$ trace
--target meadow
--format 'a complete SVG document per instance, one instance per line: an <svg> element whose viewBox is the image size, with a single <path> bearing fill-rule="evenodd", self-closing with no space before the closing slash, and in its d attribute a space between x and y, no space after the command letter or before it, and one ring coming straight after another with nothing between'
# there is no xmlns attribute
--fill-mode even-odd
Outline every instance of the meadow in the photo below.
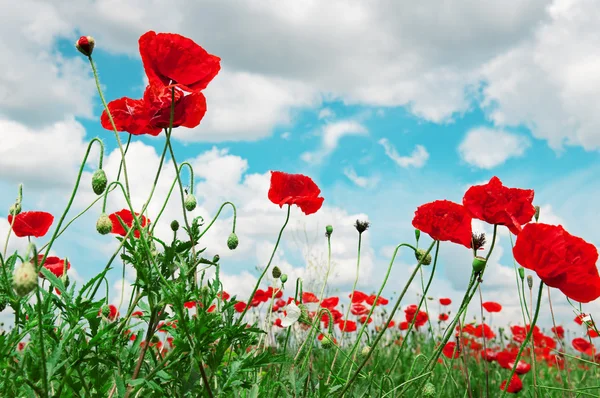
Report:
<svg viewBox="0 0 600 398"><path fill-rule="evenodd" d="M592 314L582 312L581 305L600 298L597 247L557 225L539 223L540 208L534 204L534 189L506 187L498 176L466 190L461 204L441 199L416 207L413 220L414 235L400 238L376 292L358 290L362 238L371 229L368 221L356 219L356 278L349 296L327 295L332 258L331 242L336 236L336 225L325 226L321 243L329 250L320 287L313 292L299 279L291 280L273 261L294 207L298 207L307 218L321 210L324 199L318 185L307 175L272 170L269 190L263 194L281 210L281 228L268 263L260 265L260 276L249 297L238 298L235 291L225 291L219 275L223 263L218 256L206 258L203 237L223 213L234 214L230 235L221 237L233 251L241 244L236 233L236 203L225 202L211 220L188 216L198 206L194 190L194 170L188 162L177 163L171 140L178 127L198 127L208 108L203 91L220 71L220 58L205 51L200 45L182 35L149 31L139 38L140 54L149 83L140 99L124 97L106 102L92 55L96 43L91 36L81 36L75 47L89 61L104 108L100 121L120 150L121 164L117 179L109 181L103 167L105 144L97 137L90 141L64 213L53 215L41 209L22 209L24 186L15 189L17 198L9 210L10 233L0 247L0 309L10 309L15 321L0 333L0 396L5 397L394 397L502 397L515 394L530 397L600 397L600 356L594 344L600 333ZM96 232L120 243L99 274L79 285L68 278L69 254L50 255L53 246L70 225L91 211L91 207L75 215L69 212L82 184L90 184L102 208L96 223ZM502 303L482 300L481 289L499 229L508 229L513 242L514 294L519 296L522 317L510 325L491 324L492 314L502 312ZM163 149L153 188L141 208L133 208L126 158L127 150L140 134L159 137ZM472 252L469 282L461 301L436 296L434 279L441 242L450 242ZM120 263L131 265L137 271L133 291L123 312L107 301L106 274ZM546 330L537 325L541 310L552 309L551 297L566 296L574 311L571 324L556 324ZM384 297L384 287L397 283L389 277L399 251L414 253L414 267L395 297ZM154 189L168 157L177 172L169 192ZM161 218L167 202L173 196L180 200L181 216L173 220ZM100 154L91 182L82 178L91 152ZM153 232L158 224L168 224L173 234L171 240L159 240ZM115 210L106 205L109 194L124 197L128 207ZM493 226L491 237L472 230L473 218ZM27 250L12 253L7 250L10 239L28 240ZM406 292L415 284L422 291L418 302L406 302ZM147 208L152 201L165 202L160 212L150 215ZM468 308L476 308L480 316L475 321L466 317ZM428 279L422 276L425 266L430 270Z"/></svg>

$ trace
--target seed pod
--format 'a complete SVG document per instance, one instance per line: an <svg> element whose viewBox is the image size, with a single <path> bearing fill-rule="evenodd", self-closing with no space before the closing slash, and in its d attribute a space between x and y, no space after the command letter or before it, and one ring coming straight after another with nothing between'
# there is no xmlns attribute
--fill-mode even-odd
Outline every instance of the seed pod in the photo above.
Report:
<svg viewBox="0 0 600 398"><path fill-rule="evenodd" d="M281 277L282 275L281 271L279 267L275 266L272 270L272 277L276 279Z"/></svg>
<svg viewBox="0 0 600 398"><path fill-rule="evenodd" d="M417 251L415 251L415 256L417 260L417 261L421 261L422 265L430 265L432 261L432 256L428 253L423 260L421 260L425 254L427 252L423 249L417 249Z"/></svg>

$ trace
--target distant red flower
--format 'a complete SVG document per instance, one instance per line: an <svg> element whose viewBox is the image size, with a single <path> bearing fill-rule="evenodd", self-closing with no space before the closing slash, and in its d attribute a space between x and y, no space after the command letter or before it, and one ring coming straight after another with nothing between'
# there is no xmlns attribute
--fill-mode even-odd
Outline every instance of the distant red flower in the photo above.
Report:
<svg viewBox="0 0 600 398"><path fill-rule="evenodd" d="M367 304L372 305L387 305L389 302L389 300L382 297L380 296L378 299L377 296L373 294L369 296L366 299ZM377 300L376 304L375 303L375 299L377 298Z"/></svg>
<svg viewBox="0 0 600 398"><path fill-rule="evenodd" d="M507 392L512 393L517 393L521 391L523 387L523 385L521 379L516 375L518 374L514 374L510 381L510 383L508 383L508 387L506 387L507 381L508 380L504 380L501 385L500 388L502 390L506 389Z"/></svg>
<svg viewBox="0 0 600 398"><path fill-rule="evenodd" d="M194 301L189 301L184 303L184 307L188 309L191 309L196 307L196 302Z"/></svg>
<svg viewBox="0 0 600 398"><path fill-rule="evenodd" d="M591 338L596 338L600 336L594 329L589 329L588 332L588 336Z"/></svg>
<svg viewBox="0 0 600 398"><path fill-rule="evenodd" d="M226 293L228 292L223 291L223 292L218 294L217 297L219 297L224 301L226 301L230 299L230 294Z"/></svg>
<svg viewBox="0 0 600 398"><path fill-rule="evenodd" d="M438 317L439 321L447 321L449 318L448 314L444 313L440 313Z"/></svg>
<svg viewBox="0 0 600 398"><path fill-rule="evenodd" d="M581 338L576 338L572 340L572 345L574 349L582 353L591 356L595 355L594 354L594 347L588 340Z"/></svg>
<svg viewBox="0 0 600 398"><path fill-rule="evenodd" d="M136 311L131 314L131 317L141 317L145 314L141 311Z"/></svg>
<svg viewBox="0 0 600 398"><path fill-rule="evenodd" d="M279 326L277 327L283 328L282 322L280 318L276 318L274 322L274 326Z"/></svg>
<svg viewBox="0 0 600 398"><path fill-rule="evenodd" d="M139 49L145 71L151 85L162 86L177 85L186 91L193 92L203 90L218 73L220 69L220 58L210 54L192 40L181 35L169 33L157 33L150 31L139 37Z"/></svg>
<svg viewBox="0 0 600 398"><path fill-rule="evenodd" d="M109 310L109 312L108 317L107 315L108 320L113 321L117 319L120 314L119 313L116 306L111 304L111 305L108 306Z"/></svg>
<svg viewBox="0 0 600 398"><path fill-rule="evenodd" d="M70 270L70 262L67 262L65 271L65 267L65 262L66 261L54 256L48 256L43 264L41 263L45 254L38 254L38 265L41 264L47 269L59 278L63 276L66 272L66 270ZM40 277L44 278L44 277L40 271Z"/></svg>
<svg viewBox="0 0 600 398"><path fill-rule="evenodd" d="M484 302L482 305L486 311L492 313L499 312L502 310L502 306L499 303L495 302Z"/></svg>
<svg viewBox="0 0 600 398"><path fill-rule="evenodd" d="M356 304L352 304L350 310L352 314L357 316L364 315L368 314L370 310L369 308L362 304L358 303Z"/></svg>
<svg viewBox="0 0 600 398"><path fill-rule="evenodd" d="M475 330L473 334L474 337L482 338L483 337L486 339L492 339L495 337L495 333L493 331L487 324L483 323L475 327Z"/></svg>
<svg viewBox="0 0 600 398"><path fill-rule="evenodd" d="M583 314L583 313L578 315L574 318L574 322L578 324L578 325L582 325L583 323L583 319L587 317L587 314Z"/></svg>
<svg viewBox="0 0 600 398"><path fill-rule="evenodd" d="M460 350L457 346L455 342L447 342L444 347L442 351L443 355L450 359L455 359L459 357L460 355Z"/></svg>
<svg viewBox="0 0 600 398"><path fill-rule="evenodd" d="M241 313L246 309L246 303L242 302L236 302L238 303L234 304L234 308L236 312Z"/></svg>
<svg viewBox="0 0 600 398"><path fill-rule="evenodd" d="M134 218L131 212L126 209L122 209L124 210L110 214L109 217L112 222L112 229L111 233L116 234L123 236L126 236L127 233L117 218L121 218L124 224L129 228L133 228ZM150 220L148 220L145 216L135 213L139 218L142 228L150 224ZM134 234L136 238L140 238L140 231L135 229Z"/></svg>
<svg viewBox="0 0 600 398"><path fill-rule="evenodd" d="M434 240L445 241L450 241L471 248L472 235L471 216L462 205L446 200L440 200L425 204L417 208L412 224L417 229L430 235Z"/></svg>
<svg viewBox="0 0 600 398"><path fill-rule="evenodd" d="M512 233L516 235L520 233L523 225L531 221L535 213L535 208L532 204L534 196L534 191L528 189L510 188L503 186L502 182L496 177L492 177L490 181L486 184L473 186L468 189L463 198L463 204L472 215L476 218L492 224L507 226Z"/></svg>
<svg viewBox="0 0 600 398"><path fill-rule="evenodd" d="M17 237L28 237L26 236L42 237L47 233L54 220L54 216L50 213L38 211L26 211L18 214L14 219L14 223L12 227L13 231ZM13 216L9 214L7 218L9 224L13 223Z"/></svg>
<svg viewBox="0 0 600 398"><path fill-rule="evenodd" d="M481 354L482 358L489 362L491 362L495 361L497 357L497 353L491 349L489 348L486 349L482 351L481 350Z"/></svg>
<svg viewBox="0 0 600 398"><path fill-rule="evenodd" d="M338 322L338 326L342 332L353 332L357 330L357 326L356 322L350 320L346 320L346 321L341 320Z"/></svg>
<svg viewBox="0 0 600 398"><path fill-rule="evenodd" d="M349 298L351 298L352 303L360 303L366 300L369 296L366 294L360 291L355 291L352 293L350 293Z"/></svg>
<svg viewBox="0 0 600 398"><path fill-rule="evenodd" d="M267 300L269 300L274 297L276 299L280 299L283 295L283 291L279 288L274 289L272 286L269 286L266 291Z"/></svg>
<svg viewBox="0 0 600 398"><path fill-rule="evenodd" d="M334 308L338 305L339 301L339 297L330 297L322 300L321 305L321 307L329 309L333 309Z"/></svg>
<svg viewBox="0 0 600 398"><path fill-rule="evenodd" d="M405 318L408 323L412 322L415 318L414 325L417 329L418 328L426 324L429 318L427 313L423 311L417 311L418 308L417 305L409 305L405 310Z"/></svg>
<svg viewBox="0 0 600 398"><path fill-rule="evenodd" d="M558 339L564 339L564 329L561 325L554 327L551 329L553 333L554 332Z"/></svg>
<svg viewBox="0 0 600 398"><path fill-rule="evenodd" d="M450 298L440 298L439 301L441 305L446 306L450 305L452 302Z"/></svg>
<svg viewBox="0 0 600 398"><path fill-rule="evenodd" d="M308 177L301 174L290 174L278 171L271 171L271 177L270 188L268 193L268 197L270 201L282 207L284 205L296 205L307 215L317 212L323 204L324 198L319 196L321 192L317 185Z"/></svg>
<svg viewBox="0 0 600 398"><path fill-rule="evenodd" d="M369 324L372 323L373 319L372 317L369 317L368 320L366 315L360 316L359 321L363 325L366 321L368 325Z"/></svg>
<svg viewBox="0 0 600 398"><path fill-rule="evenodd" d="M409 322L403 321L405 322L400 322L399 325L399 329L402 330L407 330L409 327Z"/></svg>
<svg viewBox="0 0 600 398"><path fill-rule="evenodd" d="M539 223L530 223L525 226L519 235L513 250L514 259L524 267L535 271L539 278L549 286L557 288L568 297L578 302L587 303L600 297L600 277L596 264L599 255L595 246L578 237L571 235L562 227Z"/></svg>
<svg viewBox="0 0 600 398"><path fill-rule="evenodd" d="M193 128L199 125L206 112L206 100L203 94L199 92L186 95L179 89L175 89L173 94L170 88L152 86L147 86L142 99L135 99L124 97L108 102L108 108L115 124L117 131L124 131L134 135L142 135L146 134L156 136L160 134L162 130L170 126L172 101L174 99L172 128L181 127ZM101 125L108 130L114 130L106 109L101 115Z"/></svg>
<svg viewBox="0 0 600 398"><path fill-rule="evenodd" d="M318 297L313 293L304 291L302 295L302 302L305 303L318 303L319 301Z"/></svg>

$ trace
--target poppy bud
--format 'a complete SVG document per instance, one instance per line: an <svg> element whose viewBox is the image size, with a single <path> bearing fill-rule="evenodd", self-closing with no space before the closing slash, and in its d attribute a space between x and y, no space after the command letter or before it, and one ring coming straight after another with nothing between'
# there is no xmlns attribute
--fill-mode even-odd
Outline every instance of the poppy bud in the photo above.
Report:
<svg viewBox="0 0 600 398"><path fill-rule="evenodd" d="M13 216L13 217L21 213L22 208L21 207L21 203L19 202L15 202L9 209L9 214Z"/></svg>
<svg viewBox="0 0 600 398"><path fill-rule="evenodd" d="M76 41L75 46L79 52L86 56L91 56L95 45L95 41L93 37L89 36L82 36Z"/></svg>
<svg viewBox="0 0 600 398"><path fill-rule="evenodd" d="M227 245L230 250L235 250L237 247L239 243L239 241L237 236L233 231L229 236L227 241Z"/></svg>
<svg viewBox="0 0 600 398"><path fill-rule="evenodd" d="M530 275L528 275L527 278L527 282L529 289L532 289L533 287L533 277Z"/></svg>
<svg viewBox="0 0 600 398"><path fill-rule="evenodd" d="M13 275L13 288L17 294L21 297L25 296L36 288L38 284L38 274L35 269L34 265L30 262L24 262L21 266L16 269Z"/></svg>
<svg viewBox="0 0 600 398"><path fill-rule="evenodd" d="M333 227L331 225L327 225L326 228L326 236L329 237L331 236L333 231Z"/></svg>
<svg viewBox="0 0 600 398"><path fill-rule="evenodd" d="M417 251L415 251L415 256L418 262L419 261L420 261L422 265L430 265L432 261L432 258L430 254L428 253L423 260L421 260L424 256L426 252L424 249L417 249Z"/></svg>
<svg viewBox="0 0 600 398"><path fill-rule="evenodd" d="M415 236L417 244L420 238L420 230L416 229L415 230Z"/></svg>
<svg viewBox="0 0 600 398"><path fill-rule="evenodd" d="M105 173L102 169L98 169L100 170L95 171L92 177L92 186L93 190L97 195L101 195L105 190L107 186L107 177Z"/></svg>
<svg viewBox="0 0 600 398"><path fill-rule="evenodd" d="M208 296L210 292L210 290L208 286L203 286L200 293L202 297Z"/></svg>
<svg viewBox="0 0 600 398"><path fill-rule="evenodd" d="M486 259L482 257L478 256L477 256L475 257L474 257L472 265L474 271L478 273L481 272L485 268L486 264Z"/></svg>
<svg viewBox="0 0 600 398"><path fill-rule="evenodd" d="M534 217L536 222L540 221L539 220L540 212L540 206L534 206L535 210L535 214Z"/></svg>
<svg viewBox="0 0 600 398"><path fill-rule="evenodd" d="M436 391L435 387L432 383L428 382L427 382L423 388L422 392L422 396L427 397L432 397L436 395Z"/></svg>
<svg viewBox="0 0 600 398"><path fill-rule="evenodd" d="M174 232L176 232L179 228L179 222L177 220L173 220L170 225L171 230Z"/></svg>
<svg viewBox="0 0 600 398"><path fill-rule="evenodd" d="M288 278L287 274L282 274L280 277L280 279L283 284L287 282Z"/></svg>
<svg viewBox="0 0 600 398"><path fill-rule="evenodd" d="M369 354L371 350L371 347L367 345L366 347L365 345L361 351L361 356L363 357L367 357Z"/></svg>
<svg viewBox="0 0 600 398"><path fill-rule="evenodd" d="M215 263L219 262L220 258L220 257L217 253L213 258L212 262Z"/></svg>
<svg viewBox="0 0 600 398"><path fill-rule="evenodd" d="M309 324L311 323L310 317L309 316L307 307L303 304L302 303L298 305L299 310L300 308L301 313L299 318L298 321L302 323Z"/></svg>
<svg viewBox="0 0 600 398"><path fill-rule="evenodd" d="M196 208L197 204L197 201L194 195L192 194L188 194L186 198L184 203L185 207L188 211L192 211Z"/></svg>
<svg viewBox="0 0 600 398"><path fill-rule="evenodd" d="M523 281L525 277L525 272L523 267L519 267L518 270L519 276L521 279Z"/></svg>
<svg viewBox="0 0 600 398"><path fill-rule="evenodd" d="M332 337L328 334L324 333L321 340L321 344L322 348L327 349L331 348L333 345L333 341Z"/></svg>
<svg viewBox="0 0 600 398"><path fill-rule="evenodd" d="M272 270L272 277L276 279L281 277L282 275L281 271L279 267L275 266Z"/></svg>
<svg viewBox="0 0 600 398"><path fill-rule="evenodd" d="M110 315L111 311L110 306L106 305L102 307L101 311L101 315L106 318L108 318Z"/></svg>
<svg viewBox="0 0 600 398"><path fill-rule="evenodd" d="M105 235L111 232L113 227L112 222L109 217L106 213L102 213L98 219L96 224L96 228L99 233L103 235Z"/></svg>

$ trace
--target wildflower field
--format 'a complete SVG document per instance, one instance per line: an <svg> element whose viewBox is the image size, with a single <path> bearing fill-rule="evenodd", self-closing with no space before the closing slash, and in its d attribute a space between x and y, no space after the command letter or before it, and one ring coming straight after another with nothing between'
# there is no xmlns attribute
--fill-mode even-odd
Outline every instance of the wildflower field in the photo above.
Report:
<svg viewBox="0 0 600 398"><path fill-rule="evenodd" d="M179 161L171 143L179 128L194 128L201 123L211 99L202 92L221 71L220 59L189 38L177 34L148 32L139 37L139 51L148 83L141 98L105 99L93 55L96 40L87 35L78 39L75 47L89 63L104 109L99 121L107 135L90 140L64 211L59 214L23 207L27 186L14 186L15 201L6 214L10 229L0 248L0 307L11 314L12 324L4 325L0 338L0 397L502 397L514 394L529 397L600 397L599 327L595 320L600 314L587 313L583 306L600 298L598 250L584 238L572 235L563 226L543 223L531 189L505 186L498 177L466 189L461 204L441 198L414 208L414 234L393 237L399 242L377 276L377 290L364 290L360 276L362 239L377 227L362 219L355 220L355 246L345 248L356 253L351 293L337 296L329 289L337 224L323 226L318 244L325 248L327 256L319 284L306 286L302 278L290 278L275 259L290 221L296 217L310 217L319 212L327 198L310 176L276 169L270 172L270 187L262 193L280 213L280 232L274 239L268 262L258 266L258 278L247 298L224 289L219 273L229 265L217 255L208 256L204 238L219 218L231 217L230 234L219 237L232 251L245 244L235 232L244 219L238 217L236 203L225 201L209 219L192 215L197 206L193 165ZM64 232L93 212L96 230L107 241L118 241L118 248L104 259L100 273L80 284L70 279L70 253L52 251ZM493 315L503 312L503 303L481 294L497 237L502 232L510 235L514 265L514 295L519 297L520 317L509 324L492 323ZM163 150L150 192L132 191L126 153L142 135L155 136ZM449 242L470 253L472 261L464 266L467 286L459 300L438 295L435 270L444 255L439 242ZM135 280L120 308L109 301L107 273L125 271L125 264L135 269ZM117 147L120 167L114 180L103 169L105 142L111 139ZM555 320L551 300L566 296L573 311L572 322L560 323ZM413 262L401 283L390 276L399 252L410 253ZM75 214L72 203L84 186L93 188L95 205ZM167 166L176 171L169 191L155 189ZM166 219L162 214L171 196L181 208L176 219ZM472 220L480 220L492 228L492 235L474 229ZM156 225L169 225L170 239L156 237ZM125 198L126 208L111 208L108 196ZM552 326L542 328L537 324L542 313L551 314ZM24 241L25 250L7 251L12 240ZM418 301L407 301L409 287L418 289ZM158 212L149 212L150 203L160 203ZM467 317L467 310L476 308L476 318ZM383 295L391 285L395 296Z"/></svg>

